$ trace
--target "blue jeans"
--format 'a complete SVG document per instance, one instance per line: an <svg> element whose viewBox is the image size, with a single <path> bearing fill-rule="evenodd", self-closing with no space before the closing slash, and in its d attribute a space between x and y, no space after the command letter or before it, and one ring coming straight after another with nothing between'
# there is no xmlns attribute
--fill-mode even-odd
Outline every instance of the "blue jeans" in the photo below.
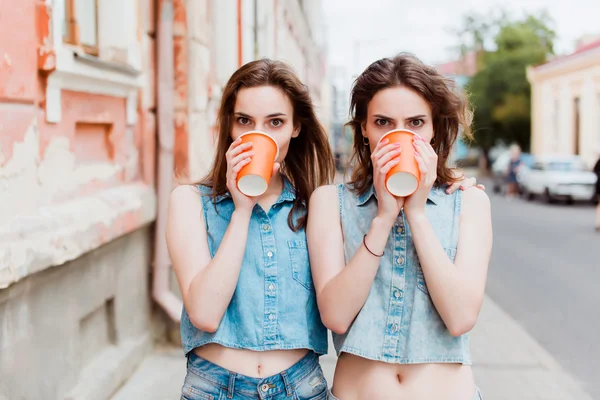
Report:
<svg viewBox="0 0 600 400"><path fill-rule="evenodd" d="M188 354L187 373L182 390L182 400L266 399L271 400L326 400L328 395L328 387L319 363L318 357L314 352L310 352L302 359L288 369L270 377L262 378L256 378L243 375L227 370L199 357L193 351Z"/></svg>

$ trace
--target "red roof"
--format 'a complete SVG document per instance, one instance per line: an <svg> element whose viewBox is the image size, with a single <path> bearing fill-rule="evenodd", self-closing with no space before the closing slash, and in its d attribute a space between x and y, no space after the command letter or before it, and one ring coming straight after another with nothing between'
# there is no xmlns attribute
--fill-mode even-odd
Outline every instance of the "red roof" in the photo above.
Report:
<svg viewBox="0 0 600 400"><path fill-rule="evenodd" d="M573 56L589 51L593 49L600 48L600 39L599 39L579 47L572 53L567 55L555 57L555 58L543 64L538 65L534 68L537 68L563 61L572 57Z"/></svg>

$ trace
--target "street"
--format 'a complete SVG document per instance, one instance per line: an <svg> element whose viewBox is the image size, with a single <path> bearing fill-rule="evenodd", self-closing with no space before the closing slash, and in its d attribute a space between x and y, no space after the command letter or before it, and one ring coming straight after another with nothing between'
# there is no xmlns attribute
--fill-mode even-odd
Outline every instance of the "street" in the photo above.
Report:
<svg viewBox="0 0 600 400"><path fill-rule="evenodd" d="M488 190L492 203L494 244L488 279L487 294L520 324L573 376L581 382L583 386L594 399L600 399L600 348L597 343L600 326L600 289L600 235L593 230L594 207L590 204L569 206L564 204L547 205L537 201L530 203L520 199L511 201L493 194Z"/></svg>

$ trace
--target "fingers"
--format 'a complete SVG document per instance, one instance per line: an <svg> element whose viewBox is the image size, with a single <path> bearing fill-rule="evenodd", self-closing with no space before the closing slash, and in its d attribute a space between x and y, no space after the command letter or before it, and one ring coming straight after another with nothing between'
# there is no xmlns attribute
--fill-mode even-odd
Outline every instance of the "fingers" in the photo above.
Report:
<svg viewBox="0 0 600 400"><path fill-rule="evenodd" d="M424 176L427 174L428 170L427 164L426 163L422 156L417 152L415 152L415 160L416 160L420 171L422 176Z"/></svg>
<svg viewBox="0 0 600 400"><path fill-rule="evenodd" d="M382 169L389 164L389 162L393 160L396 161L394 165L398 163L399 161L398 157L401 153L401 149L398 147L394 147L394 148L386 153L383 154L374 164L382 173L386 173ZM383 150L386 148L382 149Z"/></svg>
<svg viewBox="0 0 600 400"><path fill-rule="evenodd" d="M244 154L241 155L237 157L241 157L238 162L233 165L232 164L231 171L232 177L233 179L237 178L237 175L241 169L251 161L251 156L247 156Z"/></svg>
<svg viewBox="0 0 600 400"><path fill-rule="evenodd" d="M476 178L472 177L467 179L466 179L461 182L460 187L461 190L464 190L470 187L472 187L476 185Z"/></svg>
<svg viewBox="0 0 600 400"><path fill-rule="evenodd" d="M371 159L374 165L383 157L392 151L400 149L400 144L397 143L385 144L388 143L388 139L385 139L381 142L380 142L374 150L371 156Z"/></svg>
<svg viewBox="0 0 600 400"><path fill-rule="evenodd" d="M381 176L385 177L390 170L401 161L400 160L399 158L395 158L391 160L390 160L386 163L380 168L380 172Z"/></svg>
<svg viewBox="0 0 600 400"><path fill-rule="evenodd" d="M226 154L226 157L228 161L230 161L240 154L252 148L252 144L251 142L245 143L242 144L241 139L238 138L238 139L231 144L229 149Z"/></svg>
<svg viewBox="0 0 600 400"><path fill-rule="evenodd" d="M246 158L251 158L254 156L254 152L250 150L251 151L245 151L239 154L232 159L231 159L230 163L232 168L235 166L241 161Z"/></svg>
<svg viewBox="0 0 600 400"><path fill-rule="evenodd" d="M462 183L462 181L458 181L456 182L455 182L448 187L446 191L447 194L451 194L461 187Z"/></svg>
<svg viewBox="0 0 600 400"><path fill-rule="evenodd" d="M415 137L413 144L414 148L418 151L424 160L433 160L433 159L437 160L437 154L430 144L425 141L419 137Z"/></svg>

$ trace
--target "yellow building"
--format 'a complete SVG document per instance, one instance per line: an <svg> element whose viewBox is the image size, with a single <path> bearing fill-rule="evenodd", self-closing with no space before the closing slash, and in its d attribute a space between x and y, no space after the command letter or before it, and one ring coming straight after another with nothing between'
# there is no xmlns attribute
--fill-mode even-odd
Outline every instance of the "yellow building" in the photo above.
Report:
<svg viewBox="0 0 600 400"><path fill-rule="evenodd" d="M532 88L532 125L531 148L533 154L574 154L581 155L589 167L593 166L600 152L600 40L597 39L581 46L572 54L554 59L544 64L528 68L527 76Z"/></svg>

